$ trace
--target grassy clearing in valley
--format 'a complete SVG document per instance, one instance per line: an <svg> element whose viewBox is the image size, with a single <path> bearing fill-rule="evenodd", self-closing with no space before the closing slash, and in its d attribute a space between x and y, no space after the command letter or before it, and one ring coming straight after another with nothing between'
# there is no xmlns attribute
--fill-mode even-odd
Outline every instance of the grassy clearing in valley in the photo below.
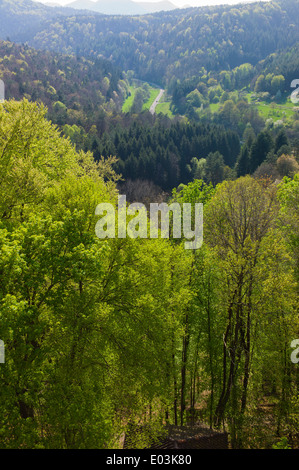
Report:
<svg viewBox="0 0 299 470"><path fill-rule="evenodd" d="M295 105L291 101L289 97L280 103L272 102L270 103L266 101L254 101L254 95L252 92L245 95L251 105L257 108L260 115L265 119L272 118L274 121L281 120L291 119L293 117L295 110Z"/></svg>
<svg viewBox="0 0 299 470"><path fill-rule="evenodd" d="M287 120L291 119L296 111L296 106L291 102L290 97L280 103L263 101L254 101L254 93L250 92L243 97L248 100L248 103L257 109L261 117L265 119L271 118L275 121L280 120ZM210 112L214 113L218 112L223 103L210 103Z"/></svg>
<svg viewBox="0 0 299 470"><path fill-rule="evenodd" d="M157 114L161 113L166 115L170 118L175 117L170 109L170 105L171 103L170 101L164 93L161 99L156 108L156 112Z"/></svg>
<svg viewBox="0 0 299 470"><path fill-rule="evenodd" d="M128 88L130 88L131 95L127 98L123 104L122 109L122 113L129 113L133 104L136 91L140 86L140 84L132 85ZM154 87L149 85L150 96L148 100L143 104L142 110L149 110L152 105L159 94L161 88ZM156 113L160 113L166 114L170 117L174 116L173 115L170 110L170 101L164 100L164 94L160 102L156 108Z"/></svg>
<svg viewBox="0 0 299 470"><path fill-rule="evenodd" d="M132 106L134 100L136 89L136 87L132 86L128 87L130 88L131 95L127 98L123 104L122 108L122 112L125 113L130 112L130 110Z"/></svg>

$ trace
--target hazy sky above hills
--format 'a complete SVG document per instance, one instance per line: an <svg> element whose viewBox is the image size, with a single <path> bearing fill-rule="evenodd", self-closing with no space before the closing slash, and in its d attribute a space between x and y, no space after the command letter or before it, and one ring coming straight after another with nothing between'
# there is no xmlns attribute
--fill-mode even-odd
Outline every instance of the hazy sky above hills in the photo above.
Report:
<svg viewBox="0 0 299 470"><path fill-rule="evenodd" d="M210 5L229 4L248 3L257 0L170 0L173 4L179 7L182 7L187 5L190 6L201 6ZM34 1L38 1L41 3L54 3L62 5L68 5L66 4L71 3L75 0L36 0ZM158 0L147 0L145 1L150 1L154 3L160 1ZM261 0L264 1L271 1L269 0ZM140 0L141 3L144 0ZM97 0L92 0L95 1ZM132 0L135 1L137 0Z"/></svg>

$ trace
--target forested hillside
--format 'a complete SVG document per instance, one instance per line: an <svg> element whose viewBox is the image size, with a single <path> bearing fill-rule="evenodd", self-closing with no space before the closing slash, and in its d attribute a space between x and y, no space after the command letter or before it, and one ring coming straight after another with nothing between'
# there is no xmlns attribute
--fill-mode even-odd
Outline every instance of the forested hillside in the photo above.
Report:
<svg viewBox="0 0 299 470"><path fill-rule="evenodd" d="M207 7L196 9L177 10L136 17L126 17L100 16L83 13L79 15L64 9L54 9L25 0L14 2L1 0L0 7L1 16L0 23L0 33L3 40L8 34L11 40L27 41L35 47L49 49L66 53L74 53L87 56L101 54L112 60L124 70L134 69L138 77L151 81L164 84L170 81L172 77L185 78L187 73L190 77L204 67L210 70L218 70L232 68L248 62L254 65L268 55L278 50L294 44L298 41L298 31L299 5L297 0L280 0L272 2L256 3L247 5ZM15 22L21 17L29 20L22 25L22 30L16 30ZM6 28L11 28L9 35Z"/></svg>
<svg viewBox="0 0 299 470"><path fill-rule="evenodd" d="M153 127L147 126L133 125L129 129L104 135L99 141L97 146L94 140L93 149L97 159L101 154L105 157L112 155L117 155L119 159L116 169L126 179L148 179L150 174L150 180L164 190L170 190L182 183L188 183L194 176L193 170L191 166L196 156L207 156L207 181L220 182L221 178L217 178L216 174L218 165L218 171L230 174L230 168L233 168L240 152L240 143L237 133L227 131L219 126L201 125L193 125L180 124L172 125L168 128L162 127L158 121Z"/></svg>
<svg viewBox="0 0 299 470"><path fill-rule="evenodd" d="M183 433L187 426L204 425L209 432L226 431L230 449L299 449L299 105L299 89L290 86L299 80L299 0L284 0L177 10L138 16L106 16L91 12L50 7L26 0L0 0L0 449L122 449L125 435L130 432L129 448L145 449L154 444L158 455L161 437L171 425Z"/></svg>
<svg viewBox="0 0 299 470"><path fill-rule="evenodd" d="M86 14L87 12L75 10L70 8L50 7L38 2L33 2L30 0L0 0L0 38L3 39L12 38L17 41L24 42L30 39L32 36L45 27L45 21L50 19L52 20L65 16Z"/></svg>
<svg viewBox="0 0 299 470"><path fill-rule="evenodd" d="M107 60L101 58L87 59L80 57L61 55L45 51L38 51L26 46L18 46L11 42L0 41L0 75L6 86L6 98L20 99L24 97L30 100L41 102L47 106L50 119L59 125L66 124L83 126L87 130L95 123L100 129L109 114L120 112L122 104L128 92L126 83L123 79L123 73Z"/></svg>
<svg viewBox="0 0 299 470"><path fill-rule="evenodd" d="M294 78L295 77L299 76L299 46L297 41L295 46L291 48L287 48L286 50L274 53L267 57L256 66L256 73L263 73L265 76L269 73L275 73L275 75L283 75L285 78L285 87L289 87L289 85Z"/></svg>
<svg viewBox="0 0 299 470"><path fill-rule="evenodd" d="M265 121L255 108L246 101L243 95L236 95L235 87L239 87L253 77L254 88L261 87L260 76L265 76L270 84L276 76L265 68L264 75L260 75L248 66L242 66L230 72L220 73L219 79L200 77L176 82L173 88L172 106L192 120L188 123L178 116L176 123L165 116L151 116L149 112L122 114L121 107L130 92L128 76L106 59L77 57L32 49L27 46L18 46L8 41L1 41L0 46L0 76L6 83L6 97L18 99L25 97L30 100L42 102L47 106L47 115L79 149L92 151L96 160L114 155L119 159L114 168L126 179L150 181L163 191L168 191L182 183L187 183L195 177L202 178L207 182L219 183L224 179L255 172L260 165L264 165L261 172L273 177L288 175L288 170L278 171L276 161L282 154L293 151L298 155L298 142L294 133L297 120L289 123L280 146L274 142L282 132L281 126L265 127ZM199 109L197 100L204 99L213 103L219 102L219 111L209 118L204 114L209 108L203 107L203 123L199 124L200 116L195 113ZM280 63L284 55L280 54L266 59L264 64ZM296 68L295 49L290 49L289 67ZM268 144L264 147L262 135L267 135ZM265 90L259 90L259 95L265 95ZM222 90L218 96L215 90Z"/></svg>
<svg viewBox="0 0 299 470"><path fill-rule="evenodd" d="M203 67L209 70L225 70L248 62L254 65L260 60L279 49L295 44L299 37L299 2L291 0L281 0L276 2L242 5L238 7L209 7L162 13L142 17L67 17L51 21L41 30L30 38L30 44L38 48L45 48L68 53L72 52L83 55L100 54L111 59L124 70L133 69L139 78L163 84L168 83L174 75L177 79L185 78L199 72Z"/></svg>

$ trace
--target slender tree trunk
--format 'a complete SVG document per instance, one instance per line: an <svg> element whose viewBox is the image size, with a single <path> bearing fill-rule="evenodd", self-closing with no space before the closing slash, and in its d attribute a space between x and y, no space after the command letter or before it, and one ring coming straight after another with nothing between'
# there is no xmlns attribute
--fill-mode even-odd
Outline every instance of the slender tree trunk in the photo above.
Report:
<svg viewBox="0 0 299 470"><path fill-rule="evenodd" d="M197 374L198 356L199 344L200 334L198 334L196 345L194 363L194 367L193 372L191 376L190 395L190 402L192 414L191 419L192 417L192 425L196 424L195 423L195 413L196 393L196 382Z"/></svg>
<svg viewBox="0 0 299 470"><path fill-rule="evenodd" d="M177 384L176 372L175 363L175 356L174 351L172 355L173 371L173 382L174 400L173 404L174 410L174 420L176 426L178 423L178 406L177 399L178 395Z"/></svg>
<svg viewBox="0 0 299 470"><path fill-rule="evenodd" d="M226 343L229 338L229 334L232 329L232 306L230 307L231 311L229 315L230 321L226 333L224 343L224 372L223 387L221 395L218 404L216 408L215 417L215 425L219 428L224 418L226 407L230 398L232 388L235 384L235 380L239 362L241 355L240 332L241 327L240 306L238 304L236 311L236 317L234 329L234 335L229 345ZM230 367L228 377L226 382L227 371L226 373L227 351L229 346L229 361Z"/></svg>
<svg viewBox="0 0 299 470"><path fill-rule="evenodd" d="M186 407L186 402L185 398L186 392L186 374L187 366L188 350L190 337L189 334L189 317L188 312L185 317L185 334L183 340L182 360L181 375L181 387L180 420L181 426L185 425L184 424L184 415Z"/></svg>
<svg viewBox="0 0 299 470"><path fill-rule="evenodd" d="M229 310L228 320L228 324L226 330L223 341L223 370L222 389L220 397L215 411L214 424L217 428L221 426L221 421L224 411L224 398L226 393L227 379L227 353L228 343L231 332L232 324L231 326L232 320L232 305L230 305Z"/></svg>
<svg viewBox="0 0 299 470"><path fill-rule="evenodd" d="M212 339L211 319L210 302L210 295L208 298L207 312L208 324L208 332L209 364L210 367L211 385L210 406L209 409L209 420L210 428L212 428L213 418L214 396L214 391L215 379L213 363ZM210 288L209 291L210 293Z"/></svg>

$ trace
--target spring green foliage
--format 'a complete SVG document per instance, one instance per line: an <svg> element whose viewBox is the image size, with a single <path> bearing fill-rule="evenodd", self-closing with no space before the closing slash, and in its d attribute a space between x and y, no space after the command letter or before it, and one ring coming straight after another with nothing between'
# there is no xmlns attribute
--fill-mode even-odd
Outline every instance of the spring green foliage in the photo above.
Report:
<svg viewBox="0 0 299 470"><path fill-rule="evenodd" d="M101 54L117 63L124 70L134 70L139 78L158 84L166 83L174 76L179 79L198 74L199 70L204 67L208 70L227 71L241 66L236 76L240 83L246 80L246 76L251 73L250 65L253 66L270 54L277 50L293 46L298 38L298 3L293 0L280 0L268 3L225 6L217 6L161 12L157 15L120 17L80 14L66 11L64 16L60 12L44 6L36 6L30 2L23 2L23 9L27 11L25 24L20 24L20 4L15 7L6 0L2 4L0 25L5 33L10 25L9 35L11 40L22 42L28 41L34 47L87 56Z"/></svg>
<svg viewBox="0 0 299 470"><path fill-rule="evenodd" d="M294 432L296 409L296 370L288 359L291 341L298 333L296 267L297 251L297 225L285 236L284 225L277 224L280 210L285 218L284 224L290 223L289 211L296 211L297 179L285 181L279 190L282 205L280 209L274 186L246 177L214 187L197 180L174 191L172 200L182 203L203 202L205 218L205 244L199 251L190 253L179 241L166 240L98 239L94 231L96 221L95 208L99 202L115 202L117 176L111 168L112 161L94 162L90 154L76 153L72 145L44 118L45 108L25 101L1 104L0 119L1 130L0 317L0 337L5 342L6 361L1 367L1 448L109 448L119 446L121 433L131 424L151 424L151 435L140 435L136 447L146 447L163 422L182 424L198 420L198 405L201 410L201 419L214 426L224 424L230 432L232 446L258 445L251 429L257 419L256 408L268 387L275 387L275 425L280 435Z"/></svg>
<svg viewBox="0 0 299 470"><path fill-rule="evenodd" d="M173 343L181 333L180 319L182 314L181 306L189 303L190 295L186 286L190 264L183 247L172 248L165 240L156 240L148 250L148 240L141 244L129 240L99 240L94 233L96 221L95 208L99 202L115 200L117 178L108 162L94 163L90 154L77 154L70 143L59 135L58 131L45 120L44 109L25 101L5 103L1 108L1 320L0 335L5 344L7 361L1 369L1 447L51 447L66 448L117 446L117 438L127 421L143 415L148 405L157 402L158 409L168 405L170 383L167 371L172 360Z"/></svg>
<svg viewBox="0 0 299 470"><path fill-rule="evenodd" d="M281 0L233 7L223 6L184 10L143 17L108 17L58 10L25 0L1 0L0 25L2 34L11 30L12 38L65 53L44 52L2 41L0 45L0 76L5 82L8 101L0 104L0 338L5 344L5 363L0 365L0 448L60 449L121 448L123 433L139 425L140 432L132 436L131 447L148 447L166 424L204 423L228 431L232 448L298 448L299 368L291 360L293 339L298 338L299 232L298 120L293 112L285 123L262 119L257 111L274 101L280 107L288 95L290 81L298 71L298 0ZM106 202L116 206L121 185L131 191L130 198L153 202L153 191L158 200L187 204L203 203L205 241L199 251L184 250L184 239L98 239L95 233L97 204ZM121 113L134 75L167 88L167 114L183 114L172 119L162 115L153 116L146 110L155 95L149 84L139 85L129 101L131 113Z"/></svg>

